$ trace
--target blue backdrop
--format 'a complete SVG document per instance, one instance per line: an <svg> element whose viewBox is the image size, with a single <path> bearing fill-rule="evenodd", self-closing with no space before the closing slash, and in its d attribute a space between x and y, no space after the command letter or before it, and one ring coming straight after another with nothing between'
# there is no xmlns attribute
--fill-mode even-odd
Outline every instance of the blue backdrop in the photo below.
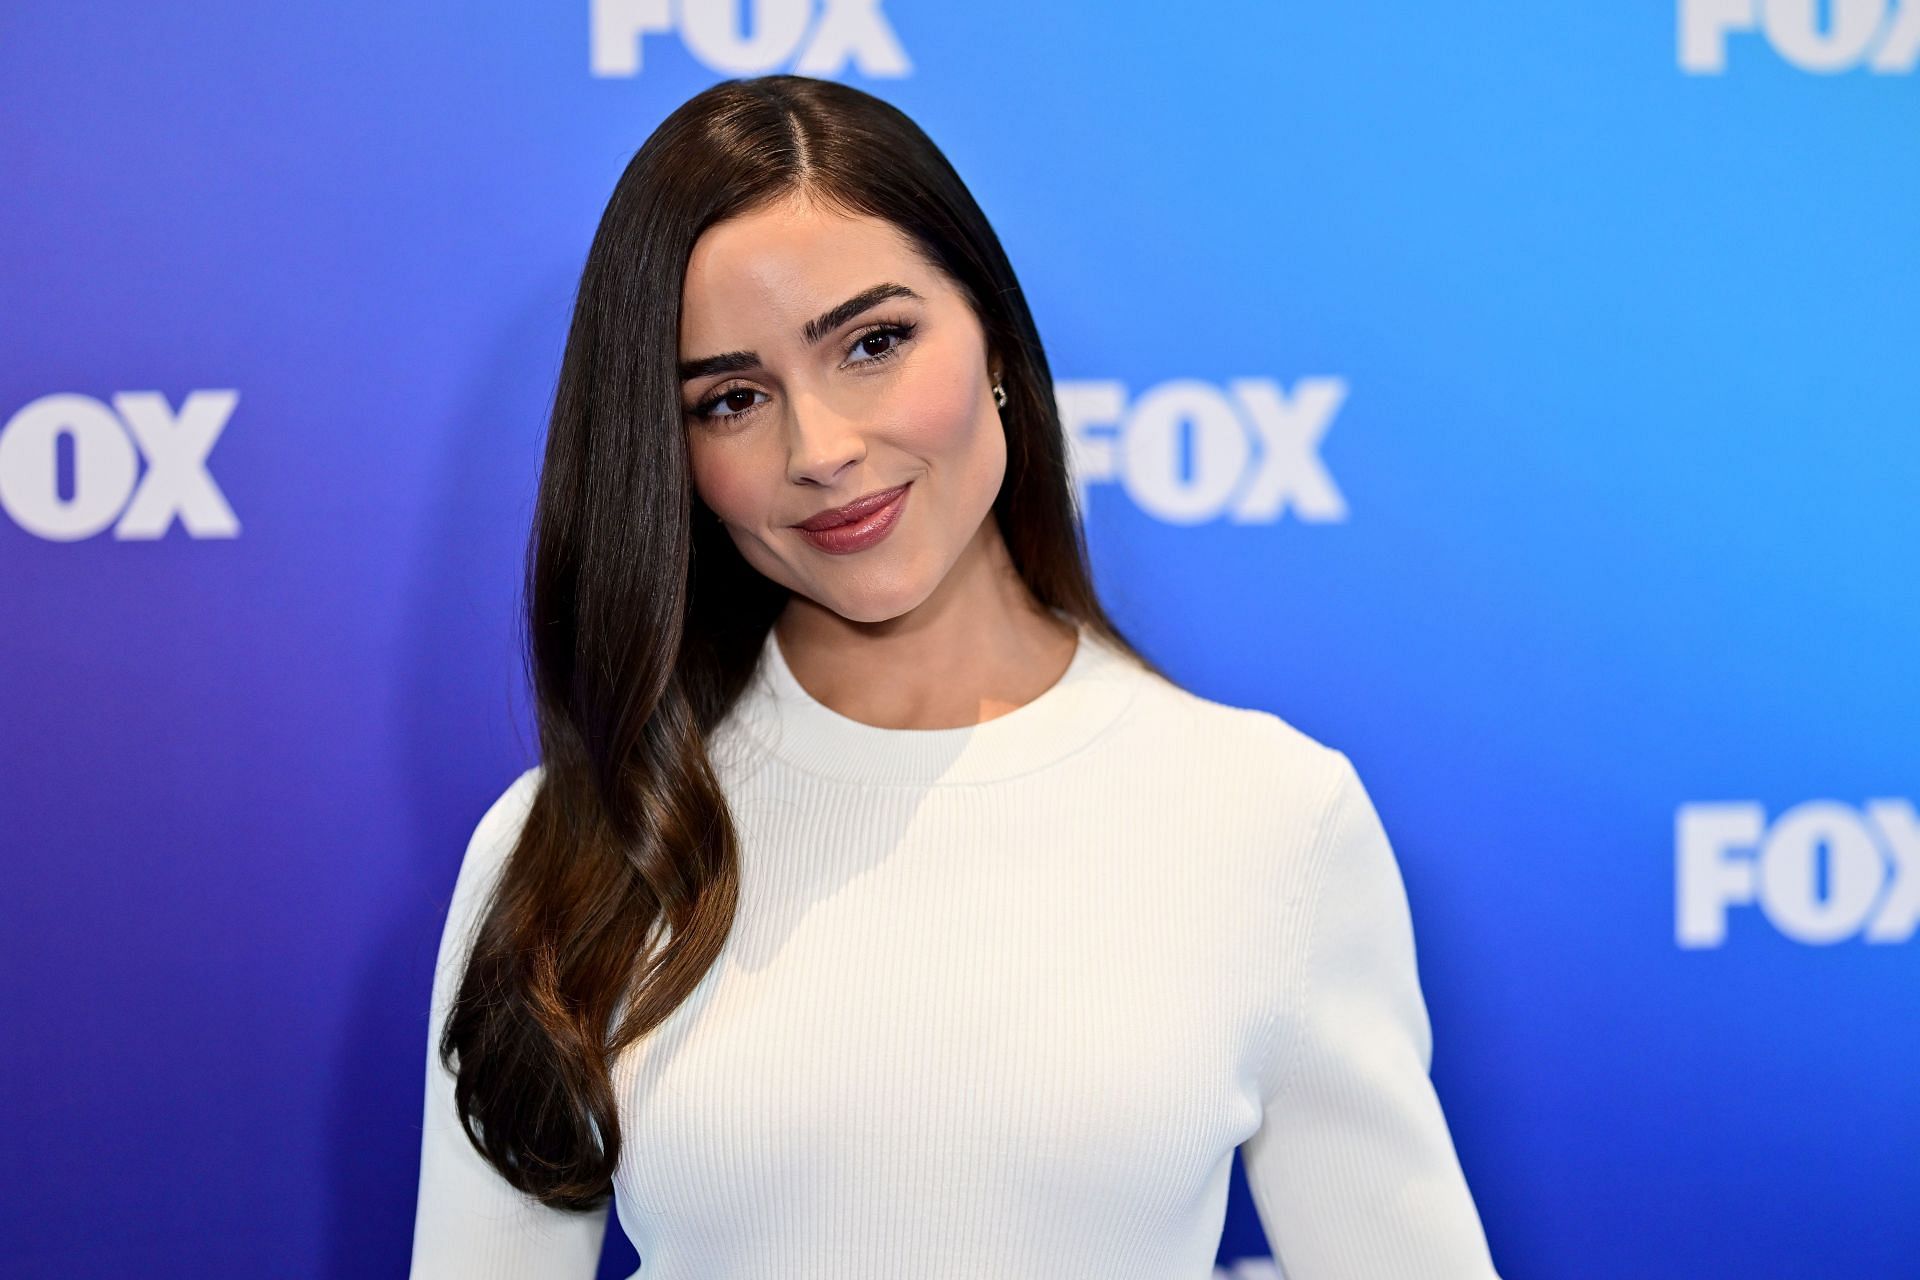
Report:
<svg viewBox="0 0 1920 1280"><path fill-rule="evenodd" d="M1432 1070L1499 1266L1508 1277L1920 1276L1920 741L1920 414L1920 0L1666 0L1628 5L930 3L923 0L571 0L553 5L38 2L0 14L0 850L5 878L6 1271L22 1277L399 1276L412 1228L429 979L448 892L471 824L533 753L514 639L516 577L572 291L601 208L631 153L669 109L717 78L786 69L844 78L903 106L947 151L997 226L1021 275L1061 382L1099 579L1121 623L1196 692L1273 711L1354 757L1397 847L1411 898L1436 1046ZM1237 1180L1220 1265L1268 1275L1257 1217ZM602 1273L633 1265L616 1232Z"/></svg>

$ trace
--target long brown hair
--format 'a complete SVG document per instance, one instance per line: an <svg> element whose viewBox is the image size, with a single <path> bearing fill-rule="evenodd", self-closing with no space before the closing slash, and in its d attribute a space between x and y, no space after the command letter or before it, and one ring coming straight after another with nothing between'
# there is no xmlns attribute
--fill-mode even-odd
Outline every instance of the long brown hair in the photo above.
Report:
<svg viewBox="0 0 1920 1280"><path fill-rule="evenodd" d="M738 893L736 834L704 744L741 692L788 591L749 567L694 491L683 430L677 332L685 270L694 242L709 226L797 191L848 212L894 223L964 293L1002 365L1009 464L992 510L1014 564L1038 602L1075 619L1155 670L1106 617L1091 581L1048 364L1022 292L995 233L948 160L903 112L873 96L833 81L775 75L714 84L674 110L636 152L613 190L587 255L556 388L526 563L526 654L542 755L541 785L484 914L438 1053L457 1078L456 1105L470 1140L510 1183L555 1208L586 1211L605 1203L621 1153L611 1063L684 1001L716 959L732 925Z"/></svg>

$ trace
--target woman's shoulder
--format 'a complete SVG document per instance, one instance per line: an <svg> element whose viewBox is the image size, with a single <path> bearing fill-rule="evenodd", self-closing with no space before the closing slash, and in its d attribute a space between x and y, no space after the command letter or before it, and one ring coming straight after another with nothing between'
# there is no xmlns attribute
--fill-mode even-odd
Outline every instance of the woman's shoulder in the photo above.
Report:
<svg viewBox="0 0 1920 1280"><path fill-rule="evenodd" d="M1197 767L1201 776L1215 777L1231 785L1256 787L1271 798L1296 793L1307 799L1329 800L1350 763L1341 751L1304 730L1280 712L1208 698L1170 680L1155 675L1149 679L1138 709L1152 732Z"/></svg>
<svg viewBox="0 0 1920 1280"><path fill-rule="evenodd" d="M1344 753L1305 730L1281 712L1207 697L1167 682L1156 682L1126 755L1136 762L1121 772L1142 796L1178 794L1176 810L1189 833L1182 855L1189 865L1205 865L1208 879L1224 889L1220 920L1240 922L1252 950L1266 946L1278 912L1289 912L1313 895L1329 850L1351 809L1352 766Z"/></svg>
<svg viewBox="0 0 1920 1280"><path fill-rule="evenodd" d="M518 773L489 803L472 827L460 869L456 891L457 896L478 895L497 872L516 844L543 779L543 767L537 764Z"/></svg>
<svg viewBox="0 0 1920 1280"><path fill-rule="evenodd" d="M544 776L544 765L535 764L516 775L496 797L482 815L477 825L477 831L495 834L508 830L523 822L538 792Z"/></svg>

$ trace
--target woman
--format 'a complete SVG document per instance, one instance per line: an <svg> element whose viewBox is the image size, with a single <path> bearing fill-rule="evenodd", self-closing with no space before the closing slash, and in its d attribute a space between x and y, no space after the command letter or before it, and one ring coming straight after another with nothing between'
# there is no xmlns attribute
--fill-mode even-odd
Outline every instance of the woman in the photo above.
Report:
<svg viewBox="0 0 1920 1280"><path fill-rule="evenodd" d="M1212 1274L1235 1147L1288 1277L1492 1277L1482 1230L1427 1073L1431 1045L1402 882L1376 813L1347 758L1268 713L1208 702L1180 688L1134 651L1103 612L1087 569L1049 370L1014 274L985 218L938 149L896 108L834 82L776 76L714 85L674 111L637 153L616 187L589 252L557 390L528 565L529 650L543 755L478 822L459 874L436 976L413 1276L592 1277L612 1198L652 1280L736 1277L1202 1277Z"/></svg>

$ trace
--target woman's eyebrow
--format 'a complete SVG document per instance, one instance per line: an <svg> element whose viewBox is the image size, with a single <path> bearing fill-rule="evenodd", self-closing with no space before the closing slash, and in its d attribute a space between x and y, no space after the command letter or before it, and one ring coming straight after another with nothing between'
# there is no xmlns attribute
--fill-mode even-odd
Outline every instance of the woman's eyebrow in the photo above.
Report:
<svg viewBox="0 0 1920 1280"><path fill-rule="evenodd" d="M903 297L922 300L920 295L905 285L892 282L883 282L865 289L808 322L802 327L802 338L809 345L816 345L834 330L880 302L890 298ZM760 361L756 352L736 351L680 362L678 368L680 379L685 381L717 373L739 372L757 367Z"/></svg>

